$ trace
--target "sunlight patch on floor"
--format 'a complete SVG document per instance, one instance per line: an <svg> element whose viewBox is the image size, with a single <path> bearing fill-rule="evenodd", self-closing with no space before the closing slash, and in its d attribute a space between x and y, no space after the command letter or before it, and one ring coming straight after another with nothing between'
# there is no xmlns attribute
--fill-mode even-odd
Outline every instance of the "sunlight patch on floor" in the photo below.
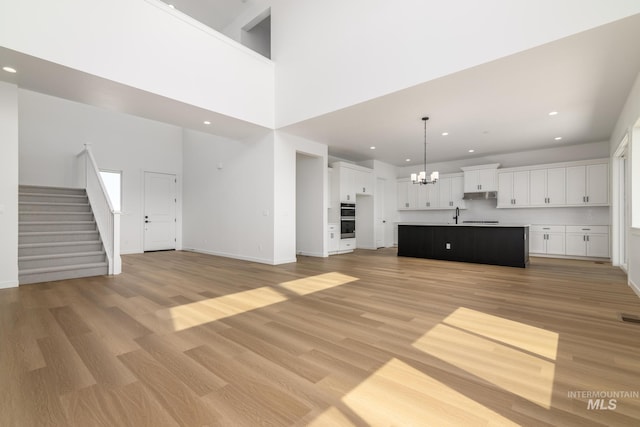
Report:
<svg viewBox="0 0 640 427"><path fill-rule="evenodd" d="M342 425L353 425L346 422L349 418L356 425L384 426L395 425L401 426L448 425L499 425L503 426L518 425L508 419L467 397L463 394L440 382L396 358L393 358L343 397L342 401L348 408L350 413L340 414L338 409L331 407L317 418L315 425L332 425L323 423L324 420L335 420L342 421Z"/></svg>
<svg viewBox="0 0 640 427"><path fill-rule="evenodd" d="M357 278L336 272L332 272L282 283L274 286L268 286L240 292L160 310L156 311L156 316L161 319L170 320L175 331L180 331L185 329L268 306L288 300L292 296L301 296L329 289L358 280Z"/></svg>
<svg viewBox="0 0 640 427"><path fill-rule="evenodd" d="M299 295L303 295L328 289L351 282L358 280L358 278L340 273L336 272L332 272L281 283L277 287L286 289Z"/></svg>
<svg viewBox="0 0 640 427"><path fill-rule="evenodd" d="M539 328L461 307L413 343L414 347L545 408L550 408L555 370L555 363L558 341L558 334Z"/></svg>

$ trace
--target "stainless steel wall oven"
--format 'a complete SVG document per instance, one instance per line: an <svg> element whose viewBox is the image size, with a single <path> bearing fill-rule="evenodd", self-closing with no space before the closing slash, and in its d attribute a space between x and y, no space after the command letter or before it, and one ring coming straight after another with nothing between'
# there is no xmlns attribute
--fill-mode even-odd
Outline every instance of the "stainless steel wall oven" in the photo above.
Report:
<svg viewBox="0 0 640 427"><path fill-rule="evenodd" d="M355 238L356 211L355 209L356 205L352 203L341 203L341 215L340 219L341 227L341 239Z"/></svg>

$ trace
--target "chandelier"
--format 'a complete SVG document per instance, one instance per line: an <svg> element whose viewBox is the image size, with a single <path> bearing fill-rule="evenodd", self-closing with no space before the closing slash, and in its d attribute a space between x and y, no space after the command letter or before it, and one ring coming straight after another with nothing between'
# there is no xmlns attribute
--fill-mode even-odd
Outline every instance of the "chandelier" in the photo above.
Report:
<svg viewBox="0 0 640 427"><path fill-rule="evenodd" d="M411 175L411 180L413 184L418 184L422 185L431 184L435 184L439 178L439 171L433 171L430 175L428 180L426 174L427 168L427 164L426 149L427 145L426 134L426 124L430 117L423 117L422 119L424 123L424 169L419 174L413 173Z"/></svg>

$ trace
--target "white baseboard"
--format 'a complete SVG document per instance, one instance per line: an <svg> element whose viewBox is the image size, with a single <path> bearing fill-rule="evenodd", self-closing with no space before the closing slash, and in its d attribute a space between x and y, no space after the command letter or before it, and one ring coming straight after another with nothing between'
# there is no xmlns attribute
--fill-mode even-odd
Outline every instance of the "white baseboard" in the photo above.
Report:
<svg viewBox="0 0 640 427"><path fill-rule="evenodd" d="M639 286L636 284L629 278L628 280L628 284L631 289L635 292L638 297L640 297L640 286Z"/></svg>
<svg viewBox="0 0 640 427"><path fill-rule="evenodd" d="M229 258L259 263L273 265L294 262L297 260L294 257L293 261L289 260L284 260L277 262L273 260L269 259L259 258L246 256L218 251L214 251L202 249L194 248L183 248L183 250L188 251Z"/></svg>
<svg viewBox="0 0 640 427"><path fill-rule="evenodd" d="M19 282L16 280L12 280L10 281L6 281L0 282L0 289L5 289L17 287L19 286Z"/></svg>
<svg viewBox="0 0 640 427"><path fill-rule="evenodd" d="M127 251L122 251L121 250L120 255L137 254L143 253L142 251L136 250L125 250Z"/></svg>
<svg viewBox="0 0 640 427"><path fill-rule="evenodd" d="M325 257L327 256L323 253L313 252L300 251L299 253L298 251L298 255L314 257Z"/></svg>

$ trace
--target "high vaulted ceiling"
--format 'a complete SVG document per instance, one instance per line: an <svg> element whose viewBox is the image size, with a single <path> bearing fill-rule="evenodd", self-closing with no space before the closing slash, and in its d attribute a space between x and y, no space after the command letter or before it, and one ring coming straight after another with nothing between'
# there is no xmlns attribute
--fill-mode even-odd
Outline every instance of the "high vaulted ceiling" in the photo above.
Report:
<svg viewBox="0 0 640 427"><path fill-rule="evenodd" d="M608 140L634 81L640 70L640 51L637 46L640 35L640 13L594 29L359 104L287 126L281 130L329 145L329 155L354 161L375 159L399 166L421 164L423 151L423 116L428 116L428 162L436 162L553 147L565 144L578 144ZM20 87L105 108L241 140L268 130L262 127L161 97L8 50L0 47L0 61L7 59L22 68L18 76L0 72L0 79L16 83ZM205 127L199 119L205 113L214 118L211 126ZM558 111L556 116L548 116L550 111Z"/></svg>
<svg viewBox="0 0 640 427"><path fill-rule="evenodd" d="M399 166L422 164L424 133L422 116L429 116L427 131L427 153L429 163L554 147L561 145L608 141L634 81L640 70L640 14L625 19L388 95L288 126L283 130L314 140L328 144L330 155L354 161L376 159ZM552 110L559 114L550 116Z"/></svg>

